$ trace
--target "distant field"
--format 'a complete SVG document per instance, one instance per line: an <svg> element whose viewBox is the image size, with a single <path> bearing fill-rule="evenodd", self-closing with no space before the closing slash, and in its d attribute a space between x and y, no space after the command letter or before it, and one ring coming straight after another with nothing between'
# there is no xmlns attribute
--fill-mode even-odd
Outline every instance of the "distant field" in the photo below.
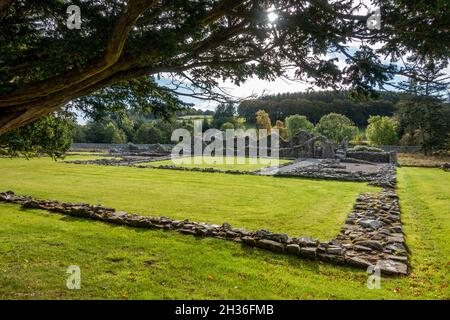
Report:
<svg viewBox="0 0 450 320"><path fill-rule="evenodd" d="M450 155L432 156L426 156L420 153L398 153L397 155L399 164L402 166L430 167L439 167L445 163L450 163Z"/></svg>
<svg viewBox="0 0 450 320"><path fill-rule="evenodd" d="M171 165L188 168L211 168L219 170L228 170L251 171L256 171L269 166L274 165L274 163L270 163L268 159L264 159L239 157L205 157L197 156L199 157L182 158L173 160L155 161L156 162L140 163L139 165L157 166L166 165ZM278 164L285 164L293 161L280 159Z"/></svg>

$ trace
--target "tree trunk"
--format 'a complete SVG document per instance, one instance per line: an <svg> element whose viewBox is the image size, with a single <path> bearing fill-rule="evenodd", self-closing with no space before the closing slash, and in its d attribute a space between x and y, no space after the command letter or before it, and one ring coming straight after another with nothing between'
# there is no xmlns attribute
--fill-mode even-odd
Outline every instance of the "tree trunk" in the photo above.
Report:
<svg viewBox="0 0 450 320"><path fill-rule="evenodd" d="M133 67L131 62L119 61L127 38L130 31L140 15L155 4L157 0L129 0L122 14L116 20L111 37L108 42L103 55L100 59L96 59L87 64L86 68L81 71L76 69L70 70L63 74L47 79L24 85L10 94L0 99L0 135L29 123L62 107L69 101L89 94L101 88L119 81L138 77L149 72L149 67ZM4 13L13 0L0 0L0 14Z"/></svg>
<svg viewBox="0 0 450 320"><path fill-rule="evenodd" d="M23 126L39 118L47 115L54 111L58 110L60 106L56 106L48 107L43 104L41 108L24 109L22 108L8 108L8 110L4 110L0 109L0 135L12 130Z"/></svg>

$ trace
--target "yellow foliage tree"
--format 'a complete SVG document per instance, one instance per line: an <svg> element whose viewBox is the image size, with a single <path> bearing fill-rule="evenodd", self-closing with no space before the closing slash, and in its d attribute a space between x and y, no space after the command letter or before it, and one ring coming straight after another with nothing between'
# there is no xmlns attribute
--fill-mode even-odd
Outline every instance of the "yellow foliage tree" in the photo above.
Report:
<svg viewBox="0 0 450 320"><path fill-rule="evenodd" d="M288 131L284 124L284 122L280 120L277 120L274 128L279 130L279 134L282 139L287 140L288 138Z"/></svg>
<svg viewBox="0 0 450 320"><path fill-rule="evenodd" d="M258 128L267 130L268 134L272 133L271 132L272 127L270 118L268 114L268 113L263 110L258 110L256 113L256 120L258 127Z"/></svg>

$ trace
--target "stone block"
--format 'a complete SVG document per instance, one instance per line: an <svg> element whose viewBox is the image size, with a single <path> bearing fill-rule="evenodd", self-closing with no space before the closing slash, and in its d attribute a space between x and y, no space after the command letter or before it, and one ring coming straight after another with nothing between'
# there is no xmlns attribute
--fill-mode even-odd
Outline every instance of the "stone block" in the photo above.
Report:
<svg viewBox="0 0 450 320"><path fill-rule="evenodd" d="M357 245L362 246L370 248L374 250L381 251L383 251L383 246L379 241L371 240L367 240L363 241L358 241L354 243Z"/></svg>
<svg viewBox="0 0 450 320"><path fill-rule="evenodd" d="M317 248L313 247L301 247L300 250L300 255L311 259L315 259L316 257Z"/></svg>
<svg viewBox="0 0 450 320"><path fill-rule="evenodd" d="M283 252L285 248L284 249L284 245L278 242L271 240L265 239L261 239L256 242L256 245L261 248L276 252Z"/></svg>
<svg viewBox="0 0 450 320"><path fill-rule="evenodd" d="M301 254L300 253L300 246L296 244L288 244L286 247L286 251L289 253L297 255Z"/></svg>

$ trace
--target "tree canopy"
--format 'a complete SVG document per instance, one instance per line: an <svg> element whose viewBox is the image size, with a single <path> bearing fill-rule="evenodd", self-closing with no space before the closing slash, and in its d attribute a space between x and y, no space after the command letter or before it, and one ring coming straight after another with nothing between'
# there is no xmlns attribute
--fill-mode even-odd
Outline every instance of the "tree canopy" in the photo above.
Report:
<svg viewBox="0 0 450 320"><path fill-rule="evenodd" d="M234 105L230 103L226 103L228 104L221 104L217 106L213 115L212 118L211 126L214 128L219 128L225 123L232 123L233 125L237 124L236 113L236 109Z"/></svg>
<svg viewBox="0 0 450 320"><path fill-rule="evenodd" d="M342 142L345 138L348 141L352 140L358 133L358 129L350 119L343 115L334 113L331 113L322 117L316 127L317 132L323 135L338 144Z"/></svg>
<svg viewBox="0 0 450 320"><path fill-rule="evenodd" d="M376 145L391 145L395 144L398 140L396 129L396 123L391 118L387 117L375 116L371 116L368 121L368 125L366 131L366 135L371 144Z"/></svg>
<svg viewBox="0 0 450 320"><path fill-rule="evenodd" d="M31 157L46 154L54 159L63 157L65 153L71 146L75 122L72 115L64 112L60 112L39 119L27 125L9 132L0 136L0 155L7 156L18 156Z"/></svg>
<svg viewBox="0 0 450 320"><path fill-rule="evenodd" d="M306 116L297 115L288 116L285 120L289 135L291 137L303 130L305 131L312 132L314 129L314 125L308 120Z"/></svg>
<svg viewBox="0 0 450 320"><path fill-rule="evenodd" d="M203 0L196 1L174 0L131 0L123 1L101 0L91 1L75 0L70 3L79 6L81 11L81 29L69 29L66 24L67 3L59 0L0 0L0 134L24 125L68 104L96 111L102 107L99 102L113 92L158 110L172 109L182 96L219 99L224 97L217 88L218 81L227 79L238 85L253 75L267 81L286 74L287 70L295 70L295 77L323 88L352 88L356 94L365 94L377 86L382 86L396 74L420 78L411 69L395 64L406 55L415 54L418 63L425 59L448 62L450 39L449 2L445 1L372 0L372 4L381 8L382 23L380 29L368 29L366 22L371 14L361 1L343 0ZM336 58L329 55L338 53L346 57L345 67L340 67ZM106 106L113 108L126 108L129 103L113 103ZM277 14L277 21L271 21L268 17L269 10ZM168 84L157 80L160 76L170 79ZM80 104L78 98L91 97ZM387 56L391 62L382 61Z"/></svg>
<svg viewBox="0 0 450 320"><path fill-rule="evenodd" d="M237 110L240 116L244 117L247 123L254 123L254 113L258 110L263 110L267 112L274 123L277 120L282 120L290 116L298 114L306 116L311 122L316 123L325 115L333 112L345 115L354 122L358 127L366 127L368 118L372 115L392 116L395 109L395 105L401 98L403 94L395 93L378 93L379 97L375 99L365 100L358 101L349 97L350 92L346 91L335 92L331 91L319 91L317 92L307 92L289 93L263 96L257 99L250 99L240 102Z"/></svg>
<svg viewBox="0 0 450 320"><path fill-rule="evenodd" d="M421 75L421 79L413 79L400 83L399 87L403 89L407 94L404 98L397 103L395 116L398 120L403 143L413 142L420 144L425 155L431 154L435 151L441 149L448 149L450 144L450 104L445 102L444 92L448 87L448 81L436 81L436 79L442 79L446 76L442 71L444 65L430 61L426 65L415 68L415 72Z"/></svg>

